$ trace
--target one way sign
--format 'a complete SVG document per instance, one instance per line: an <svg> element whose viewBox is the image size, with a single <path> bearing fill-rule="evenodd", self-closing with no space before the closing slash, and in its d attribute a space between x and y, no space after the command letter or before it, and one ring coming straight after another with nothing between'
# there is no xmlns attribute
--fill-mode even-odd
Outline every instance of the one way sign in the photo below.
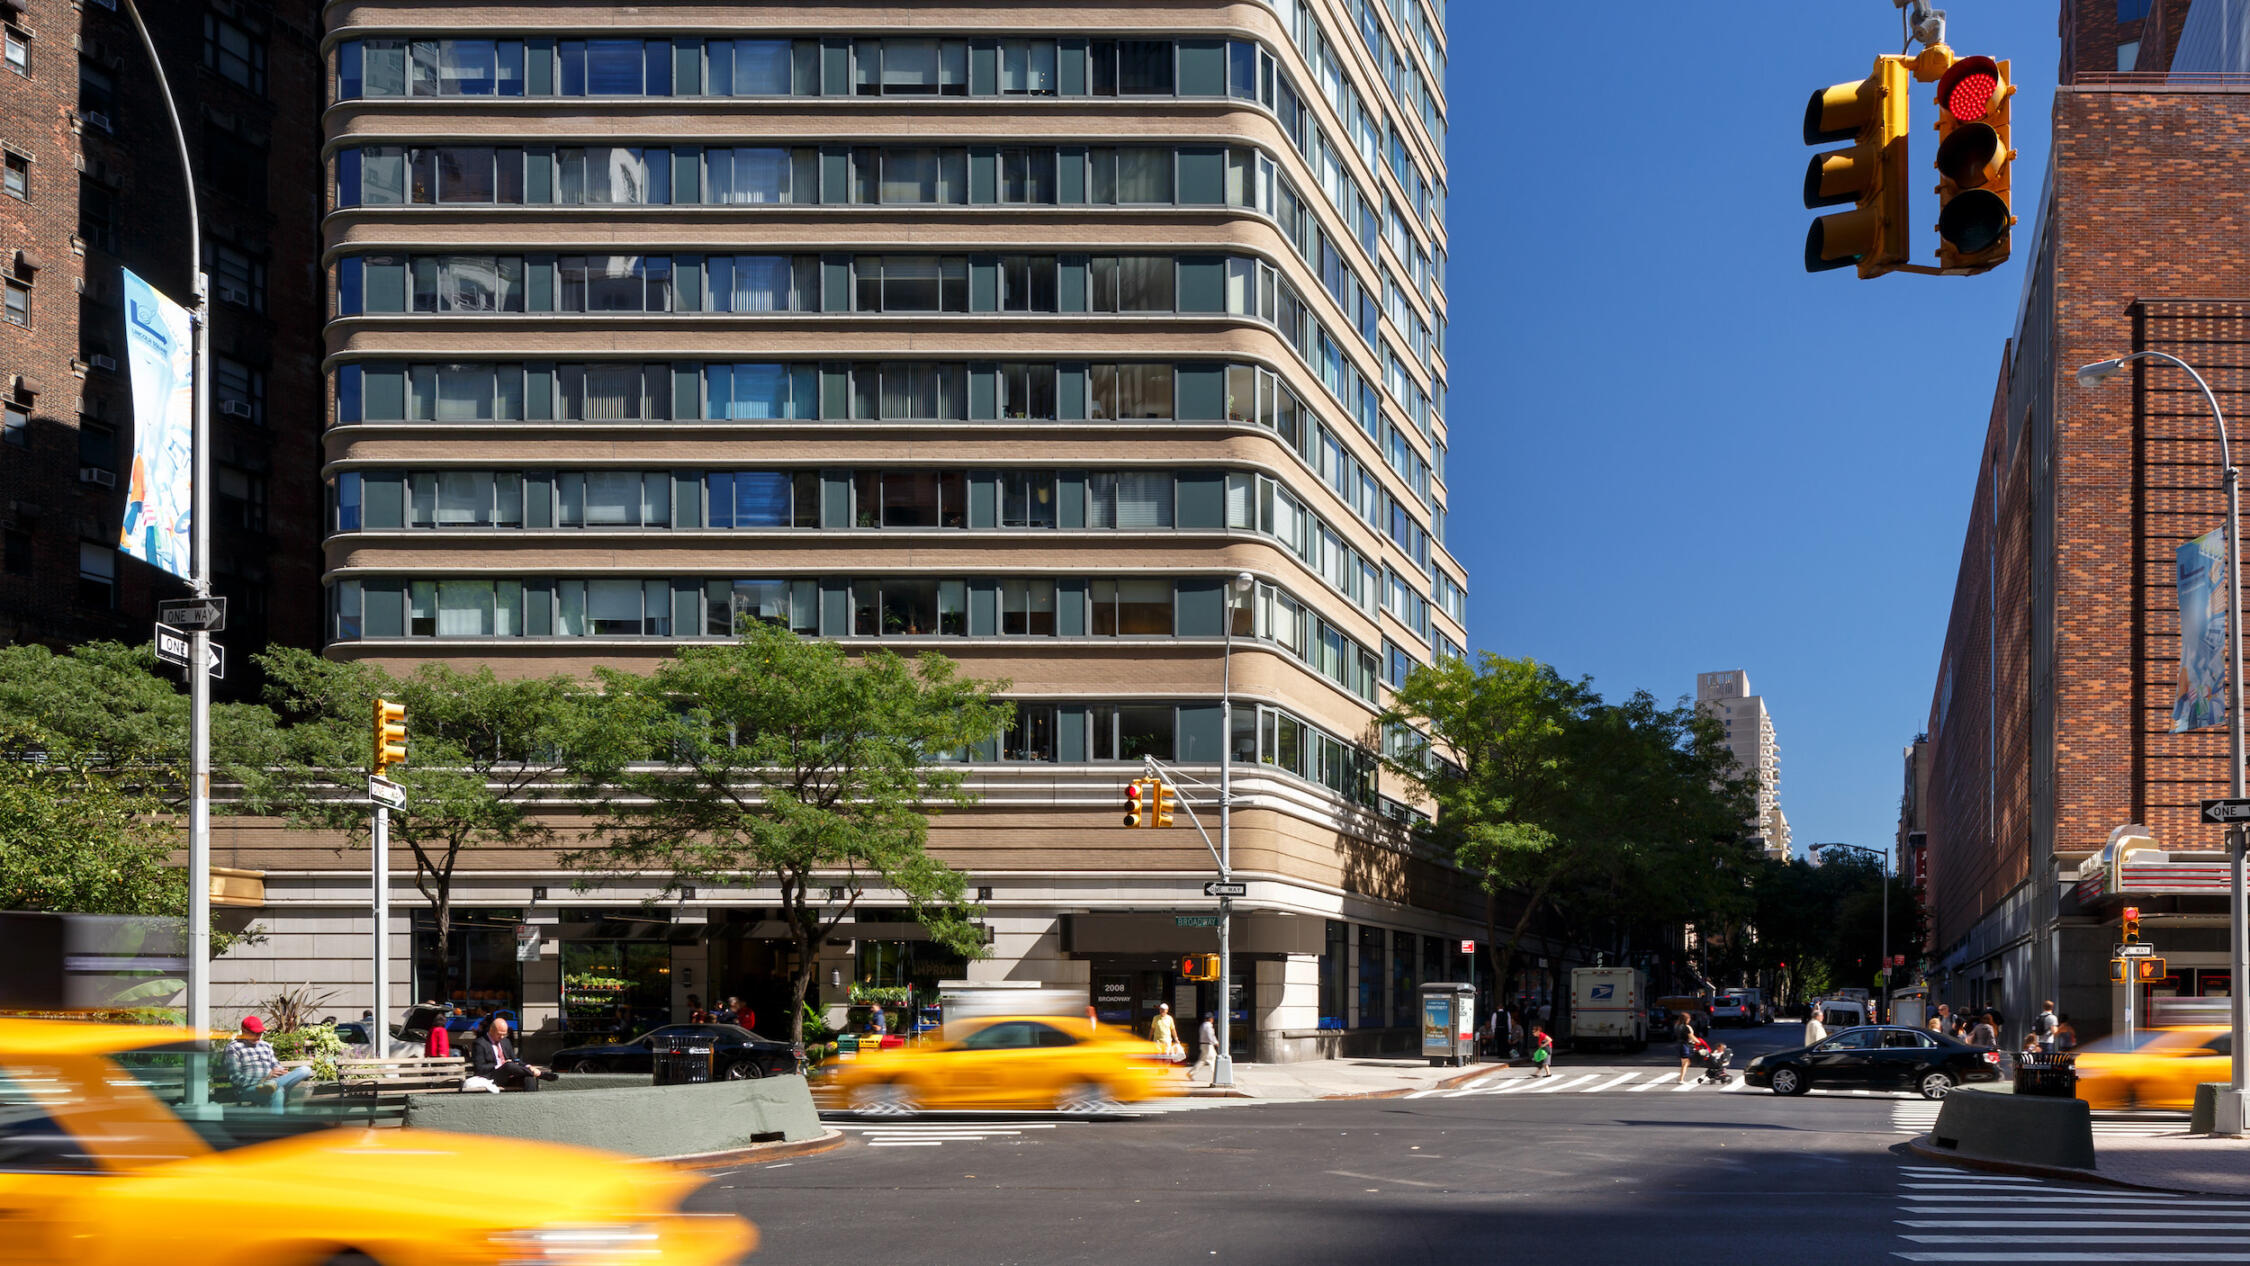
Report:
<svg viewBox="0 0 2250 1266"><path fill-rule="evenodd" d="M2201 802L2203 822L2215 824L2227 824L2250 821L2250 799L2230 799L2205 800Z"/></svg>
<svg viewBox="0 0 2250 1266"><path fill-rule="evenodd" d="M187 632L160 623L155 626L155 651L159 659L186 668L190 662L192 639ZM224 679L224 647L215 641L207 641L206 669L214 679Z"/></svg>

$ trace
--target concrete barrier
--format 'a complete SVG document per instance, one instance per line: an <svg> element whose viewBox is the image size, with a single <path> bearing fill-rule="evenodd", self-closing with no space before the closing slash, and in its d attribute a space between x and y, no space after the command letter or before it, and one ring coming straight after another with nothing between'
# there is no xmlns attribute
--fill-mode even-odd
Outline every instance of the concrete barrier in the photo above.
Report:
<svg viewBox="0 0 2250 1266"><path fill-rule="evenodd" d="M791 1076L659 1087L637 1077L637 1085L593 1085L588 1077L575 1089L559 1089L573 1080L568 1075L537 1092L474 1093L442 1092L409 1096L405 1126L583 1146L647 1157L691 1155L735 1150L757 1142L814 1140L824 1133L803 1077Z"/></svg>
<svg viewBox="0 0 2250 1266"><path fill-rule="evenodd" d="M2053 1167L2091 1170L2096 1167L2089 1106L2084 1100L2020 1095L1961 1088L1947 1095L1929 1137L1935 1150L1968 1158L1999 1160Z"/></svg>

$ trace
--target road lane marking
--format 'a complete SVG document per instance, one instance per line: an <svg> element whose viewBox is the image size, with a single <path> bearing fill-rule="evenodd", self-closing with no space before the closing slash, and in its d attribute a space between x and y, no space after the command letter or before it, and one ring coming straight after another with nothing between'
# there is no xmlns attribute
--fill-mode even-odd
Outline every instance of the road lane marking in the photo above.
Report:
<svg viewBox="0 0 2250 1266"><path fill-rule="evenodd" d="M1643 1075L1639 1071L1627 1073L1603 1084L1585 1088L1579 1093L1595 1093L1608 1090L1639 1078Z"/></svg>
<svg viewBox="0 0 2250 1266"><path fill-rule="evenodd" d="M1558 1092L1568 1087L1582 1085L1587 1082L1598 1080L1601 1075L1597 1073L1565 1078L1558 1076L1551 1078L1551 1084L1540 1087L1531 1093L1549 1093Z"/></svg>
<svg viewBox="0 0 2250 1266"><path fill-rule="evenodd" d="M1987 1244L2069 1244L2084 1245L2107 1244L2129 1244L2147 1246L2150 1236L2060 1235L2014 1235L1980 1237L1980 1242ZM2202 1236L2176 1242L2193 1245L2213 1245L2250 1244L2250 1236ZM1919 1243L1957 1243L1956 1236L1910 1235L1900 1238Z"/></svg>
<svg viewBox="0 0 2250 1266"><path fill-rule="evenodd" d="M1447 1189L1449 1184L1367 1174L1350 1171L1324 1171L1332 1176L1342 1176L1367 1181L1402 1184L1428 1188Z"/></svg>
<svg viewBox="0 0 2250 1266"><path fill-rule="evenodd" d="M2107 1252L2089 1253L2073 1253L2048 1251L2015 1253L1996 1252L1978 1249L1962 1252L1930 1253L1893 1253L1902 1260L1924 1262L2033 1263L2070 1262L2107 1263L2122 1262L2250 1262L2250 1253L2200 1253L2169 1251L2158 1253Z"/></svg>
<svg viewBox="0 0 2250 1266"><path fill-rule="evenodd" d="M1688 1081L1673 1086L1673 1092L1689 1091L1695 1089L1698 1083L1694 1081Z"/></svg>

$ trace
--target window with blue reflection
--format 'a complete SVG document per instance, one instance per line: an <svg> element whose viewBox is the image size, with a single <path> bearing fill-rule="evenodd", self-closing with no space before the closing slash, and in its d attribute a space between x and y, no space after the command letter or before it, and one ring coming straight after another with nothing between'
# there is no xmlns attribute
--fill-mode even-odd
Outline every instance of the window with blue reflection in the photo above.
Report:
<svg viewBox="0 0 2250 1266"><path fill-rule="evenodd" d="M733 96L788 95L791 90L791 42L784 40L746 40L734 40L731 79Z"/></svg>
<svg viewBox="0 0 2250 1266"><path fill-rule="evenodd" d="M737 527L788 527L791 522L790 482L788 476L779 472L735 472L733 480L734 506L733 525Z"/></svg>
<svg viewBox="0 0 2250 1266"><path fill-rule="evenodd" d="M336 530L346 532L360 530L362 523L362 476L357 472L344 472L337 475L336 490Z"/></svg>
<svg viewBox="0 0 2250 1266"><path fill-rule="evenodd" d="M644 58L643 40L593 39L585 41L585 66L584 93L589 96L641 94L643 88Z"/></svg>

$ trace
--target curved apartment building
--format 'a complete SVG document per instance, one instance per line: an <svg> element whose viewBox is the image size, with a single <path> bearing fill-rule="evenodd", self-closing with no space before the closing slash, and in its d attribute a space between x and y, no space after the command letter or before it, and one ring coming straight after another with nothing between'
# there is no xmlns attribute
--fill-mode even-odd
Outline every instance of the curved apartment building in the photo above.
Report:
<svg viewBox="0 0 2250 1266"><path fill-rule="evenodd" d="M1409 810L1371 757L1386 682L1465 643L1464 572L1445 548L1443 9L1420 0L1177 0L1171 3L613 4L338 0L325 8L331 99L324 117L329 654L401 670L434 658L525 674L640 667L755 618L851 644L947 653L972 675L1009 679L1018 725L971 762L980 804L935 820L932 847L968 875L988 913L990 957L948 964L875 892L824 952L823 991L961 975L1070 985L1116 1021L1216 1006L1215 988L1177 979L1178 956L1213 949L1210 855L1185 817L1165 833L1120 826L1121 790L1149 754L1213 781L1224 748L1235 763L1237 1054L1277 1060L1409 1042L1417 981L1467 978L1484 911L1474 884L1408 843ZM533 1031L564 1037L597 1024L574 981L627 980L634 1019L698 996L766 996L785 958L768 890L708 888L643 909L659 878L580 891L547 854L472 849L456 878L453 961L441 964L400 857L393 992L520 1008ZM238 860L266 865L269 931L306 930L299 960L221 969L365 980L364 906L330 854L240 833ZM1234 726L1223 734L1218 700L1230 640ZM538 958L513 953L521 924L537 928Z"/></svg>

